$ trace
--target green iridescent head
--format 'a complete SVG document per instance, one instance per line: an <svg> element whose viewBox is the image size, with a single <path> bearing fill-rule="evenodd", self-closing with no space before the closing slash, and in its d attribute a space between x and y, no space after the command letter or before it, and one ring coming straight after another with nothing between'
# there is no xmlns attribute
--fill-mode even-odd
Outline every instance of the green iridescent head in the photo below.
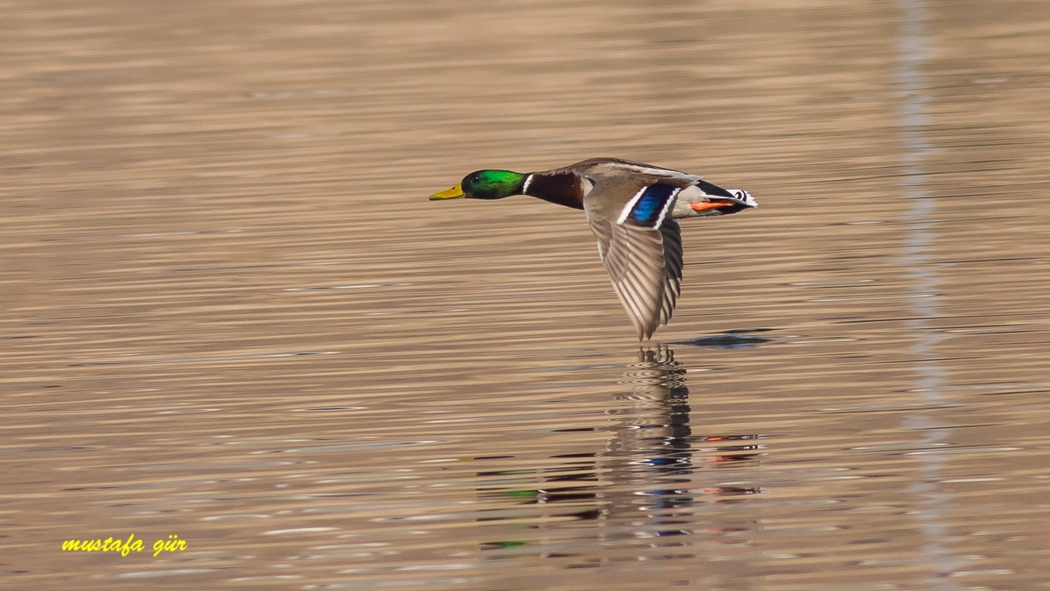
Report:
<svg viewBox="0 0 1050 591"><path fill-rule="evenodd" d="M459 184L445 191L431 195L430 200L436 200L458 198L491 199L499 199L522 193L522 189L527 175L511 171L501 170L480 170L467 175Z"/></svg>

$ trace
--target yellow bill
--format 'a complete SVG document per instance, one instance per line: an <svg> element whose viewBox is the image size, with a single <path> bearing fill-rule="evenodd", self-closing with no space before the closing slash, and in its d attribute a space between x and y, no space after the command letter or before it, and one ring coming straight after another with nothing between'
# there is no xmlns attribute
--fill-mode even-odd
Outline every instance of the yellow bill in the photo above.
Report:
<svg viewBox="0 0 1050 591"><path fill-rule="evenodd" d="M429 197L430 200L440 200L466 197L462 190L461 183L457 183L455 186L444 191L434 194Z"/></svg>

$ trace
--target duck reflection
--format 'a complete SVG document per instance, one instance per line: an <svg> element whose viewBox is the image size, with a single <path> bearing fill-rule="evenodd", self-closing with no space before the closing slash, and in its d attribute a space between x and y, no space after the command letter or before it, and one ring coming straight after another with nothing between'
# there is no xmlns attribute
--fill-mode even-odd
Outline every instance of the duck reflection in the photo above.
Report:
<svg viewBox="0 0 1050 591"><path fill-rule="evenodd" d="M647 548L687 547L690 543L673 539L697 533L716 534L752 529L755 521L748 519L734 523L700 517L704 506L742 502L744 497L762 492L757 484L749 483L745 475L755 476L761 453L757 434L729 435L695 435L685 369L675 358L669 347L640 348L637 361L628 365L621 381L624 391L615 398L622 403L608 413L616 417L611 436L602 450L553 456L556 465L537 470L479 472L481 479L496 477L500 486L478 491L488 497L516 498L521 504L540 505L536 523L528 528L542 530L547 550L539 552L547 557L572 556L551 548L554 538L579 541L581 535L610 543L648 539ZM483 548L492 550L531 545L522 540L483 543ZM526 490L506 491L507 480L519 476L534 487ZM732 467L734 484L718 483L727 476L722 470ZM649 558L676 558L684 555L649 556ZM565 527L566 520L576 523L576 527ZM561 431L592 431L596 429L573 429ZM583 522L592 522L585 534Z"/></svg>
<svg viewBox="0 0 1050 591"><path fill-rule="evenodd" d="M685 368L674 359L674 351L659 345L654 349L641 349L637 362L629 366L623 383L631 390L617 398L629 402L604 455L615 481L606 510L611 518L631 517L636 529L630 533L635 537L666 537L693 534L698 524L694 507L699 503L736 503L735 497L761 492L757 486L701 484L704 478L698 478L697 472L718 464L755 461L760 451L754 434L719 436L694 435Z"/></svg>

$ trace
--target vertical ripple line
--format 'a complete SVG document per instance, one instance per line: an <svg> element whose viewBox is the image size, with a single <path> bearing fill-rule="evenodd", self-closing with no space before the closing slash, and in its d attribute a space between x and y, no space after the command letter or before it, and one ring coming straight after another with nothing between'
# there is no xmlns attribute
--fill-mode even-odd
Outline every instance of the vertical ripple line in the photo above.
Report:
<svg viewBox="0 0 1050 591"><path fill-rule="evenodd" d="M925 133L933 119L927 112L927 104L933 100L924 70L931 49L926 24L931 15L924 0L896 0L901 20L901 32L898 50L900 60L895 81L900 98L898 127L902 138L902 197L911 203L904 214L905 238L901 254L897 259L910 283L907 301L913 317L904 322L914 343L907 352L913 359L911 366L915 373L913 391L924 409L909 414L901 425L906 429L922 431L922 438L915 444L919 449L919 480L906 490L920 498L913 513L925 541L918 557L936 570L926 581L932 589L954 590L960 588L949 576L967 562L952 552L948 540L953 496L937 486L948 457L942 452L948 433L947 425L935 416L936 408L946 402L943 390L948 374L935 355L935 347L950 337L932 325L933 320L944 316L938 289L940 282L935 264L927 250L936 237L934 213L936 204L927 185L929 177L926 161L935 151Z"/></svg>

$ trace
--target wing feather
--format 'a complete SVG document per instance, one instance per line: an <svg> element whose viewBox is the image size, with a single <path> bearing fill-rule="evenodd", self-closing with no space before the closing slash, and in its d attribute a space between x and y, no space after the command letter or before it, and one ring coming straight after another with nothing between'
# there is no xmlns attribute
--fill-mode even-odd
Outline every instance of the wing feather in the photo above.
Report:
<svg viewBox="0 0 1050 591"><path fill-rule="evenodd" d="M609 220L591 220L591 225L598 242L599 252L608 271L615 291L642 340L649 338L658 326L670 320L681 288L682 268L682 250L679 226L674 220L665 220L659 229L651 229L625 224L617 224Z"/></svg>
<svg viewBox="0 0 1050 591"><path fill-rule="evenodd" d="M660 324L667 324L670 320L675 308L677 300L681 293L681 286L683 275L684 258L679 225L675 220L666 220L661 227L665 261L664 270L666 279L661 311Z"/></svg>

